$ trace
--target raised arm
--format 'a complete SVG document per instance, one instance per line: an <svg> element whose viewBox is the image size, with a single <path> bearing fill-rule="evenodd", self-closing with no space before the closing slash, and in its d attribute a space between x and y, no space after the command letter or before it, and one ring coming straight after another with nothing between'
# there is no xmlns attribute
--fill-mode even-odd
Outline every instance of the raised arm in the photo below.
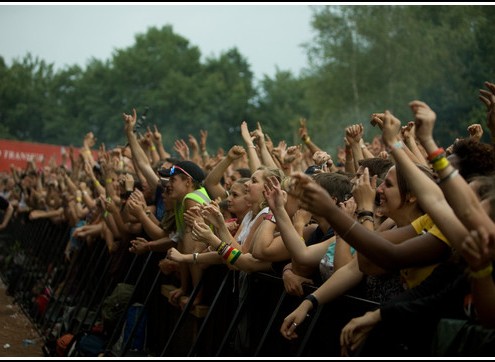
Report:
<svg viewBox="0 0 495 362"><path fill-rule="evenodd" d="M233 145L230 149L227 154L208 174L205 179L204 183L205 187L213 200L219 197L223 199L227 197L227 193L224 187L219 183L230 165L236 160L244 156L246 152L243 147L238 145Z"/></svg>
<svg viewBox="0 0 495 362"><path fill-rule="evenodd" d="M435 182L418 169L416 165L408 156L404 151L405 147L400 138L400 121L392 115L386 110L383 125L383 141L389 147L394 158L397 164L400 168L400 172L410 181L409 184L420 205L428 214L444 234L448 240L456 246L460 246L460 244L466 235L467 230L457 218L448 204L441 190ZM422 113L417 116L425 120L427 116L433 122L434 113L422 108ZM420 135L426 134L426 130L427 124L433 126L430 122L422 124L418 120Z"/></svg>
<svg viewBox="0 0 495 362"><path fill-rule="evenodd" d="M307 146L311 153L311 155L315 153L317 151L322 150L314 143L313 143L310 137L308 132L306 119L302 118L300 120L299 134L301 139L305 144Z"/></svg>
<svg viewBox="0 0 495 362"><path fill-rule="evenodd" d="M370 231L356 221L339 208L325 190L307 175L300 173L295 173L292 177L294 181L290 192L295 196L300 198L302 207L310 211L315 215L319 215L325 217L337 233L353 247L360 252L385 269L400 269L420 265L428 265L438 261L439 256L443 257L446 245L441 241L435 243L431 241L437 238L429 233L408 239L399 244L395 244L377 233ZM402 233L403 228L399 228L394 235L399 237L398 233Z"/></svg>
<svg viewBox="0 0 495 362"><path fill-rule="evenodd" d="M285 208L285 200L284 191L281 190L278 180L274 177L269 177L266 181L264 187L265 187L264 194L267 201L277 221L277 225L285 245L289 252L292 259L296 262L305 265L317 265L324 254L333 238L317 244L319 248L313 247L307 247L304 239L294 226Z"/></svg>
<svg viewBox="0 0 495 362"><path fill-rule="evenodd" d="M271 154L267 147L264 133L263 133L260 122L257 122L257 127L253 132L252 130L251 134L255 139L260 149L261 161L263 165L270 167L277 168L278 166L273 159Z"/></svg>
<svg viewBox="0 0 495 362"><path fill-rule="evenodd" d="M160 160L164 160L172 155L165 150L162 140L162 136L155 123L153 133L153 139L155 146L157 149L159 156Z"/></svg>
<svg viewBox="0 0 495 362"><path fill-rule="evenodd" d="M125 127L125 131L132 153L134 159L142 174L147 181L151 189L155 190L158 185L159 181L159 177L153 170L150 163L147 155L140 145L134 132L134 128L136 123L137 118L137 114L135 109L133 107L133 111L132 115L127 114L123 113L123 118Z"/></svg>
<svg viewBox="0 0 495 362"><path fill-rule="evenodd" d="M261 166L261 162L256 151L256 147L253 142L253 138L250 133L247 125L246 121L241 121L241 135L245 143L248 156L248 161L249 167L252 173L253 173Z"/></svg>
<svg viewBox="0 0 495 362"><path fill-rule="evenodd" d="M480 89L480 93L479 97L482 102L486 105L486 123L487 127L490 131L491 139L492 144L495 144L495 84L490 82L485 82L484 84L489 90Z"/></svg>
<svg viewBox="0 0 495 362"><path fill-rule="evenodd" d="M412 101L410 106L415 116L416 130L417 135L426 151L430 160L440 179L439 185L455 214L468 230L477 229L482 226L487 227L490 233L495 233L493 222L484 210L477 196L464 179L453 166L449 164L442 149L437 146L433 138L432 133L433 128L436 118L435 114L426 103L419 101ZM460 235L454 240L450 241L456 243L455 247L459 247L459 239L467 234L465 230L464 233ZM452 227L444 224L444 228L437 224L442 231L450 232ZM441 201L442 196L438 195L436 200ZM434 204L438 207L438 202ZM435 223L438 221L434 219Z"/></svg>

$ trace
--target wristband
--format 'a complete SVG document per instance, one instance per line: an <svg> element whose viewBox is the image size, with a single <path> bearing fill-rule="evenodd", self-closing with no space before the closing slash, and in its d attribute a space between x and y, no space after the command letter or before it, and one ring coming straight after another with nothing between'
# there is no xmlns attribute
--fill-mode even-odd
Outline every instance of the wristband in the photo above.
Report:
<svg viewBox="0 0 495 362"><path fill-rule="evenodd" d="M428 160L432 163L435 158L443 153L445 153L445 150L442 148L438 148L430 154L428 156Z"/></svg>
<svg viewBox="0 0 495 362"><path fill-rule="evenodd" d="M150 148L151 151L156 151L156 148L153 144Z"/></svg>
<svg viewBox="0 0 495 362"><path fill-rule="evenodd" d="M294 270L290 267L285 267L283 270L282 275L287 271L292 271Z"/></svg>
<svg viewBox="0 0 495 362"><path fill-rule="evenodd" d="M221 250L226 246L226 242L224 241L222 241L216 249L216 250L221 256Z"/></svg>
<svg viewBox="0 0 495 362"><path fill-rule="evenodd" d="M459 173L460 172L456 169L453 170L453 171L446 176L442 178L438 181L438 185L439 185L445 182L458 175Z"/></svg>
<svg viewBox="0 0 495 362"><path fill-rule="evenodd" d="M309 294L303 299L305 300L309 300L312 304L314 310L316 310L318 308L319 304L318 300L316 298L313 294Z"/></svg>
<svg viewBox="0 0 495 362"><path fill-rule="evenodd" d="M107 178L106 180L106 184L111 184L113 181L113 179L111 178Z"/></svg>
<svg viewBox="0 0 495 362"><path fill-rule="evenodd" d="M480 279L491 275L493 271L493 266L494 265L490 264L488 266L480 270L476 271L469 270L469 276L472 278L476 279Z"/></svg>
<svg viewBox="0 0 495 362"><path fill-rule="evenodd" d="M361 224L365 222L365 221L369 221L373 223L374 223L374 218L371 216L363 216L358 219L359 223L361 223Z"/></svg>
<svg viewBox="0 0 495 362"><path fill-rule="evenodd" d="M367 216L373 217L374 215L375 214L371 211L364 210L357 212L357 217L359 218Z"/></svg>
<svg viewBox="0 0 495 362"><path fill-rule="evenodd" d="M404 147L404 143L400 140L398 140L388 147L387 146L387 150L389 153L393 151L394 150L398 149L402 149Z"/></svg>
<svg viewBox="0 0 495 362"><path fill-rule="evenodd" d="M197 262L198 257L199 253L198 252L194 252L196 253L193 253L193 264L196 264Z"/></svg>
<svg viewBox="0 0 495 362"><path fill-rule="evenodd" d="M448 167L450 164L446 157L441 157L439 160L432 164L433 169L438 172Z"/></svg>

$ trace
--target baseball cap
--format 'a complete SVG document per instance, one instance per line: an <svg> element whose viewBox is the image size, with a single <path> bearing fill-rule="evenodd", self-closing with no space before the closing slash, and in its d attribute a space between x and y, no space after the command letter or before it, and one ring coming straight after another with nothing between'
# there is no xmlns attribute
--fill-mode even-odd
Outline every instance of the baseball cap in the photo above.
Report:
<svg viewBox="0 0 495 362"><path fill-rule="evenodd" d="M200 183L205 179L205 175L202 169L195 163L191 161L181 161L174 164L170 169L159 169L158 174L162 177L166 178L181 173L186 175L190 177L195 181Z"/></svg>

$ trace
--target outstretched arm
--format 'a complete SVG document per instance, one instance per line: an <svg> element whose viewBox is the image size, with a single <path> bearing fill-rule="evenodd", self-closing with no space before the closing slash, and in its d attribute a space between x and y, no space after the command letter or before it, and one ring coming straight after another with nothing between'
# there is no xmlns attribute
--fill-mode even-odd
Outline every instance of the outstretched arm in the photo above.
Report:
<svg viewBox="0 0 495 362"><path fill-rule="evenodd" d="M159 181L159 177L153 170L150 164L149 158L145 152L140 145L134 132L134 128L136 123L137 118L137 114L135 109L133 107L133 114L129 115L124 113L123 115L123 119L125 123L125 130L130 147L132 152L133 158L136 162L136 164L152 190L155 190L157 186Z"/></svg>
<svg viewBox="0 0 495 362"><path fill-rule="evenodd" d="M230 149L227 154L208 174L205 179L204 183L205 187L213 200L219 197L223 199L227 196L226 190L224 188L220 183L221 179L224 175L229 166L236 160L244 156L246 152L243 147L238 145L233 145Z"/></svg>

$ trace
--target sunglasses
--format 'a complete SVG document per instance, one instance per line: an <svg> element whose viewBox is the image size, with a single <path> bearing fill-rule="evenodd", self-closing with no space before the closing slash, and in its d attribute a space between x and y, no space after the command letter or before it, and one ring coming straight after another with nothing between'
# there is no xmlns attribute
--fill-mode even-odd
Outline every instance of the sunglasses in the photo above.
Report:
<svg viewBox="0 0 495 362"><path fill-rule="evenodd" d="M194 180L194 178L187 172L182 168L178 166L174 165L170 168L170 176L171 176L175 175L177 171L181 171L182 172L186 175L190 177Z"/></svg>

